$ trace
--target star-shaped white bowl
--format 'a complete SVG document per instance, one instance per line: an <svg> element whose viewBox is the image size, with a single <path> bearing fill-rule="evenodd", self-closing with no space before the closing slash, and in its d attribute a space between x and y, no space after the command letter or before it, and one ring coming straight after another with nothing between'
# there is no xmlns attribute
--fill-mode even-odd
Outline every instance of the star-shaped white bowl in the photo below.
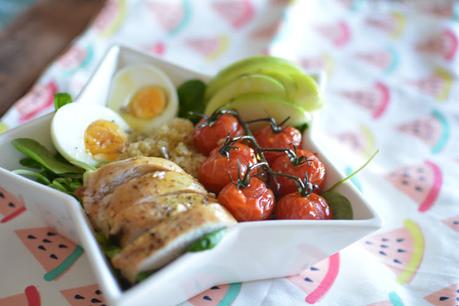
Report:
<svg viewBox="0 0 459 306"><path fill-rule="evenodd" d="M230 228L221 242L214 249L202 252L184 254L144 281L126 291L121 289L95 239L92 228L80 204L70 196L10 172L20 167L18 162L21 156L11 145L10 141L19 137L33 138L51 149L50 126L52 113L0 135L0 187L14 194L22 196L28 208L40 215L51 226L55 227L57 231L83 246L92 266L93 270L110 305L146 305L175 305L215 285L236 282L250 281L287 276L296 274L313 264L380 228L381 224L379 217L356 189L349 182L342 185L337 189L351 201L354 212L354 220L296 221L277 220L240 223ZM209 80L209 76L181 67L122 46L113 46L108 52L84 89L77 99L77 103L105 103L109 91L111 80L116 71L127 65L145 63L156 65L168 75L176 86L189 79ZM327 167L328 185L344 177L331 163L327 157L335 152L322 152L315 136L314 123L305 133L307 148L317 153Z"/></svg>

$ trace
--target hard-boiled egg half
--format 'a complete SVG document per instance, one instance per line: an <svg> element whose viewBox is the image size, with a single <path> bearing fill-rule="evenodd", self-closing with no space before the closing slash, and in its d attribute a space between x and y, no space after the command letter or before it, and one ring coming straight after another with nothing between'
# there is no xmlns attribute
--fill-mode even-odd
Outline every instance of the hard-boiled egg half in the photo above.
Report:
<svg viewBox="0 0 459 306"><path fill-rule="evenodd" d="M96 104L74 103L70 103L58 109L53 118L51 124L51 136L53 144L59 153L67 160L73 164L87 169L96 167L102 163L116 160L121 153L127 141L127 134L129 127L125 121L114 111L106 107Z"/></svg>
<svg viewBox="0 0 459 306"><path fill-rule="evenodd" d="M178 97L174 86L169 78L160 70L152 65L143 64L128 66L123 68L116 73L112 81L110 93L107 104L108 107L120 114L127 123L135 130L143 132L148 132L164 124L175 117L178 111Z"/></svg>

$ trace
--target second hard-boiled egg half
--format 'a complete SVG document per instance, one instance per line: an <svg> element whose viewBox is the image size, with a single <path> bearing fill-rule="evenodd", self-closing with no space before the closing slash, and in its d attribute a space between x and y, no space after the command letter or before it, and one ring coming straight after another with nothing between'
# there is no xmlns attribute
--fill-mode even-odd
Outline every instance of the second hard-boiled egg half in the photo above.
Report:
<svg viewBox="0 0 459 306"><path fill-rule="evenodd" d="M51 124L51 136L53 144L59 153L67 160L73 164L87 169L96 167L102 163L116 160L122 152L127 141L127 134L130 128L125 121L114 111L104 106L78 103L70 103L58 109L53 118Z"/></svg>
<svg viewBox="0 0 459 306"><path fill-rule="evenodd" d="M110 93L107 104L107 106L121 115L131 128L143 132L148 132L164 124L176 116L178 109L178 97L174 86L169 78L159 69L151 65L132 65L123 68L116 73L112 81Z"/></svg>

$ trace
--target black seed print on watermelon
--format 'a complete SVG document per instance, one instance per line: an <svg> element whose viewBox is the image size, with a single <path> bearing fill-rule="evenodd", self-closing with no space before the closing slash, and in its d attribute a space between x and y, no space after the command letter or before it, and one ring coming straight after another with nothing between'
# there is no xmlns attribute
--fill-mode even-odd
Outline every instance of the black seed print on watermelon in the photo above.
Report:
<svg viewBox="0 0 459 306"><path fill-rule="evenodd" d="M35 239L37 238L33 235L30 234L26 237L29 239Z"/></svg>
<svg viewBox="0 0 459 306"><path fill-rule="evenodd" d="M58 248L68 248L68 246L64 244L60 244L59 243Z"/></svg>
<svg viewBox="0 0 459 306"><path fill-rule="evenodd" d="M305 276L304 281L309 282L311 282L312 284L313 280L311 278L307 277L306 278Z"/></svg>
<svg viewBox="0 0 459 306"><path fill-rule="evenodd" d="M202 298L205 300L212 301L212 299L208 296L207 295Z"/></svg>
<svg viewBox="0 0 459 306"><path fill-rule="evenodd" d="M46 249L43 245L39 245L38 248L39 249L45 251L46 251Z"/></svg>
<svg viewBox="0 0 459 306"><path fill-rule="evenodd" d="M319 269L313 266L311 266L310 269L312 271L319 271Z"/></svg>
<svg viewBox="0 0 459 306"><path fill-rule="evenodd" d="M441 297L439 297L439 301L444 301L449 299L449 297L443 296Z"/></svg>
<svg viewBox="0 0 459 306"><path fill-rule="evenodd" d="M49 257L56 260L59 258L54 254L51 254Z"/></svg>
<svg viewBox="0 0 459 306"><path fill-rule="evenodd" d="M41 242L46 243L51 243L52 241L48 239L45 238L41 240L43 241Z"/></svg>
<svg viewBox="0 0 459 306"><path fill-rule="evenodd" d="M86 298L78 294L77 294L73 297L78 300L79 299L83 299L83 300Z"/></svg>
<svg viewBox="0 0 459 306"><path fill-rule="evenodd" d="M214 290L220 289L220 287L216 286L214 286L209 289Z"/></svg>
<svg viewBox="0 0 459 306"><path fill-rule="evenodd" d="M91 301L91 303L101 303L102 301L96 298L92 298Z"/></svg>
<svg viewBox="0 0 459 306"><path fill-rule="evenodd" d="M96 291L95 289L95 294L100 295L102 294L101 290L97 289Z"/></svg>
<svg viewBox="0 0 459 306"><path fill-rule="evenodd" d="M47 232L47 236L54 236L57 234L54 232Z"/></svg>
<svg viewBox="0 0 459 306"><path fill-rule="evenodd" d="M11 202L9 202L8 205L9 207L14 208L15 206L15 204Z"/></svg>
<svg viewBox="0 0 459 306"><path fill-rule="evenodd" d="M1 192L0 193L0 198L5 198L4 194Z"/></svg>

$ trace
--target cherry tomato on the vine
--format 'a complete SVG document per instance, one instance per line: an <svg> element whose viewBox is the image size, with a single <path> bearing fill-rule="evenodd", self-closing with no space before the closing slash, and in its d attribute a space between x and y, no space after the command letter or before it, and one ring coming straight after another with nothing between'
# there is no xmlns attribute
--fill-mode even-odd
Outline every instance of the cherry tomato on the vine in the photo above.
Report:
<svg viewBox="0 0 459 306"><path fill-rule="evenodd" d="M249 183L246 187L239 189L237 185L232 183L229 184L222 189L218 196L218 201L239 221L255 221L267 219L271 214L274 208L274 204L275 198L273 192L269 189L267 187L263 181L255 177L251 177Z"/></svg>
<svg viewBox="0 0 459 306"><path fill-rule="evenodd" d="M259 145L263 148L283 148L292 149L300 145L302 140L302 136L300 131L292 126L284 127L278 132L274 132L270 124L257 130L253 133L256 140ZM266 152L264 153L266 160L271 164L275 159L285 153L281 152Z"/></svg>
<svg viewBox="0 0 459 306"><path fill-rule="evenodd" d="M231 137L243 135L243 129L239 122L237 118L229 114L225 114L221 116L215 121L209 124L205 124L206 119L204 118L197 124L193 131L193 141L195 146L201 154L207 155L214 149L218 147L222 140L229 136Z"/></svg>
<svg viewBox="0 0 459 306"><path fill-rule="evenodd" d="M248 167L257 162L254 150L250 147L241 143L234 143L229 150L229 156L227 157L220 153L220 147L214 149L201 166L198 172L198 179L208 191L213 192L217 194L222 188L233 181L237 181L238 176L243 176L246 172Z"/></svg>
<svg viewBox="0 0 459 306"><path fill-rule="evenodd" d="M332 219L332 213L331 209L324 198L315 193L311 193L303 197L299 192L294 192L282 197L277 203L275 210L276 219L292 219L315 220L319 220Z"/></svg>
<svg viewBox="0 0 459 306"><path fill-rule="evenodd" d="M284 173L299 177L300 179L304 181L307 175L308 180L311 184L316 185L321 189L324 185L326 173L325 166L317 157L314 153L306 150L296 149L296 153L298 157L304 157L308 159L297 165L294 165L291 161L289 157L285 154L275 159L271 166L273 171ZM278 176L277 179L279 186L278 195L281 196L297 191L298 187L294 180L282 176Z"/></svg>

